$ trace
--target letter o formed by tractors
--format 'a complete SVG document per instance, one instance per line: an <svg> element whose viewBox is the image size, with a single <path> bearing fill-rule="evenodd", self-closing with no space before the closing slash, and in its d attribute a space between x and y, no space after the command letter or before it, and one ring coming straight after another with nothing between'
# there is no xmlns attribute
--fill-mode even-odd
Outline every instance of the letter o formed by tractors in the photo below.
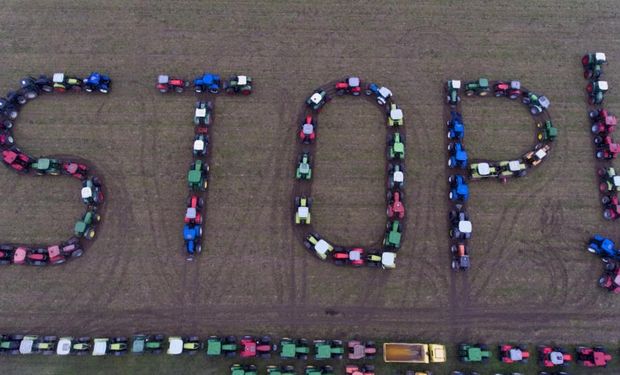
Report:
<svg viewBox="0 0 620 375"><path fill-rule="evenodd" d="M469 195L468 181L483 180L495 178L504 183L513 177L524 177L529 169L537 166L546 158L557 135L557 130L553 125L547 109L550 104L548 99L522 87L519 81L490 81L484 77L474 81L466 81L463 86L460 80L448 80L446 87L446 103L444 116L447 126L447 145L448 157L447 166L451 170L448 178L449 190L448 197L451 203L449 214L449 233L451 240L451 269L456 270L468 270L470 265L468 241L472 234L472 226L466 206ZM472 162L468 157L464 144L465 125L460 109L462 91L468 97L505 97L511 100L519 100L526 106L536 125L536 142L532 149L524 154L511 160L494 161L478 159Z"/></svg>
<svg viewBox="0 0 620 375"><path fill-rule="evenodd" d="M21 264L39 266L64 263L67 259L80 257L95 237L95 231L100 222L104 195L103 181L93 174L93 166L81 158L69 156L55 157L51 156L35 158L25 153L17 146L13 137L12 129L22 107L42 94L51 93L78 92L82 91L108 93L112 82L108 76L93 71L88 78L84 79L56 72L51 79L45 75L41 75L37 78L27 77L20 81L21 87L17 90L8 92L5 98L0 98L0 147L4 164L10 169L22 175L37 176L57 176L62 175L74 177L81 182L81 199L87 210L76 222L73 235L66 241L56 244L46 245L0 244L0 264Z"/></svg>
<svg viewBox="0 0 620 375"><path fill-rule="evenodd" d="M298 146L296 150L298 155L296 160L293 210L292 214L296 232L308 250L322 260L328 260L337 265L347 265L356 267L367 266L383 269L395 268L396 254L401 247L405 213L404 196L405 170L405 132L403 111L394 102L392 93L388 88L372 83L365 84L357 77L351 76L337 81L331 82L315 90L306 101L301 115L298 121L296 136ZM361 246L344 247L333 244L316 232L312 227L311 210L313 199L311 195L311 182L315 172L312 163L312 156L316 150L318 115L322 108L335 97L349 95L367 99L377 104L385 115L387 132L386 157L387 181L386 185L387 223L381 249L366 249Z"/></svg>

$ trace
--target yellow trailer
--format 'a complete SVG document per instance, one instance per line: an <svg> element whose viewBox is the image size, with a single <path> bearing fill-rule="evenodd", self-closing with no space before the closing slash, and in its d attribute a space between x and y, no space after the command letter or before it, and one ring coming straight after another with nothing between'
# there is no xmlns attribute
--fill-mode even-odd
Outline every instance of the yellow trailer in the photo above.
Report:
<svg viewBox="0 0 620 375"><path fill-rule="evenodd" d="M444 345L436 344L406 343L384 343L383 345L384 361L387 363L391 362L402 363L443 363L446 359L446 351Z"/></svg>

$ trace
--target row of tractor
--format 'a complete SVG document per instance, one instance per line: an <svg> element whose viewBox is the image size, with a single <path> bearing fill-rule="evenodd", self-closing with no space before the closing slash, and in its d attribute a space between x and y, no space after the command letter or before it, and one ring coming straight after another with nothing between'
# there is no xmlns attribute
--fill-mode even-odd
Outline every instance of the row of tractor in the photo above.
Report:
<svg viewBox="0 0 620 375"><path fill-rule="evenodd" d="M350 76L328 85L328 89L318 88L307 98L297 134L299 145L295 171L294 224L311 226L312 222L311 210L313 199L310 194L313 169L311 156L316 147L318 112L335 96L351 95L356 97L362 94L378 104L384 112L388 131L386 148L387 166L386 213L388 219L381 248L372 250L361 247L344 247L333 244L314 231L302 231L304 246L322 260L330 259L335 265L347 265L356 267L367 266L388 269L395 268L396 253L400 249L403 230L403 220L405 216L404 194L405 174L405 148L404 115L402 110L393 100L392 92L388 88L372 83L366 84L358 77Z"/></svg>
<svg viewBox="0 0 620 375"><path fill-rule="evenodd" d="M198 100L195 105L193 118L194 132L192 148L193 159L187 174L187 182L189 189L189 194L187 198L183 229L184 247L188 262L193 260L195 255L199 254L202 250L202 239L204 227L205 209L205 196L208 186L209 172L210 142L209 129L214 121L214 102L210 100ZM232 95L250 95L252 91L252 78L245 75L233 75L223 82L218 74L206 72L193 80L194 93L218 94L222 88L225 93ZM185 89L191 85L187 79L172 77L168 75L159 75L156 84L156 89L162 93L174 92L183 93Z"/></svg>
<svg viewBox="0 0 620 375"><path fill-rule="evenodd" d="M547 97L535 93L522 87L520 81L490 81L484 77L477 80L463 83L459 80L448 80L446 86L446 111L448 167L451 171L448 180L449 189L448 196L452 206L449 212L449 225L451 264L452 270L466 270L470 268L470 261L468 241L472 234L472 226L466 206L469 196L469 181L494 178L504 183L512 178L525 176L529 168L537 166L546 158L553 142L557 136L557 129L553 124L547 112L550 103ZM485 97L489 96L504 97L514 100L519 100L527 107L537 126L537 142L532 150L515 159L495 161L483 160L471 161L464 144L465 124L460 109L462 91L468 97Z"/></svg>
<svg viewBox="0 0 620 375"><path fill-rule="evenodd" d="M33 246L14 244L0 244L0 264L22 264L38 266L65 263L68 259L81 256L87 243L82 240L92 240L95 236L97 226L101 219L100 211L104 198L104 188L100 178L92 174L92 170L83 160L46 157L35 158L22 151L17 145L13 136L13 127L22 107L42 94L49 93L77 92L82 91L108 93L110 89L111 79L106 75L94 71L85 79L63 73L54 73L51 78L45 74L36 77L26 77L20 80L20 89L8 92L6 96L0 99L0 150L2 150L2 160L8 168L21 174L33 176L72 176L81 182L81 199L87 210L75 223L73 236L67 240L60 243L43 246Z"/></svg>

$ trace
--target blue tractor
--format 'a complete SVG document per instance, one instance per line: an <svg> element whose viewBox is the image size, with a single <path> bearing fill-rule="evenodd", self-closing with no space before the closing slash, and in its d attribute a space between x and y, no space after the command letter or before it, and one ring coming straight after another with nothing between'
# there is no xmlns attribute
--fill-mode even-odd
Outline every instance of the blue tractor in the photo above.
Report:
<svg viewBox="0 0 620 375"><path fill-rule="evenodd" d="M201 225L193 224L185 224L183 230L183 234L185 242L185 249L188 254L187 260L193 260L193 256L201 252L201 243L202 229Z"/></svg>
<svg viewBox="0 0 620 375"><path fill-rule="evenodd" d="M447 123L449 131L448 132L448 138L452 140L462 140L464 136L464 129L465 131L464 125L462 121L462 116L459 112L451 111L451 119Z"/></svg>
<svg viewBox="0 0 620 375"><path fill-rule="evenodd" d="M464 147L461 142L451 142L448 146L449 155L448 166L450 168L461 168L463 169L467 167L468 161L468 156L466 151Z"/></svg>
<svg viewBox="0 0 620 375"><path fill-rule="evenodd" d="M204 75L197 77L194 81L194 88L196 93L209 92L215 94L219 92L221 85L221 79L219 75L210 73L205 73Z"/></svg>
<svg viewBox="0 0 620 375"><path fill-rule="evenodd" d="M465 179L462 175L451 175L448 180L450 186L449 199L452 201L464 202L468 200L469 194L469 190L468 185Z"/></svg>
<svg viewBox="0 0 620 375"><path fill-rule="evenodd" d="M608 262L610 260L620 260L620 252L617 248L616 250L614 241L610 239L597 234L590 239L588 246L588 251L595 254L601 256L604 262Z"/></svg>
<svg viewBox="0 0 620 375"><path fill-rule="evenodd" d="M107 94L109 91L111 83L111 80L109 76L102 74L98 72L92 72L88 77L83 80L84 87L85 91L89 92L98 91L102 93Z"/></svg>

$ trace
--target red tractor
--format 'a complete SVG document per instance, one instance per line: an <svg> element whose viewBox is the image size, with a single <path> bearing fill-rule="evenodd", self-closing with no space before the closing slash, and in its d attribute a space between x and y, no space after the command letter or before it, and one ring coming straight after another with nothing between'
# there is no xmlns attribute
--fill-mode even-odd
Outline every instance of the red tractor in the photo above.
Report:
<svg viewBox="0 0 620 375"><path fill-rule="evenodd" d="M602 160L602 159L606 160L610 160L616 158L617 154L620 153L620 144L614 142L613 138L610 136L605 136L597 145L597 150L595 155L597 159Z"/></svg>
<svg viewBox="0 0 620 375"><path fill-rule="evenodd" d="M605 348L601 346L597 347L578 347L576 350L577 353L576 362L586 367L606 367L608 362L612 360L612 356L606 352Z"/></svg>
<svg viewBox="0 0 620 375"><path fill-rule="evenodd" d="M64 161L62 164L62 173L76 178L80 180L85 180L88 175L88 168L86 165L78 163L71 161Z"/></svg>
<svg viewBox="0 0 620 375"><path fill-rule="evenodd" d="M364 254L365 252L363 248L357 248L347 249L338 247L334 249L332 254L332 258L335 265L339 265L340 266L349 264L350 265L357 267L363 266L365 263L365 258Z"/></svg>
<svg viewBox="0 0 620 375"><path fill-rule="evenodd" d="M617 125L617 119L615 115L611 114L605 108L600 110L594 110L589 113L590 117L592 121L592 125L591 130L593 134L598 135L604 136L614 132Z"/></svg>
<svg viewBox="0 0 620 375"><path fill-rule="evenodd" d="M375 375L375 367L372 365L367 365L369 364L358 366L360 365L355 365L351 364L345 366L346 375Z"/></svg>
<svg viewBox="0 0 620 375"><path fill-rule="evenodd" d="M348 353L348 358L352 360L365 359L373 360L377 352L376 345L373 341L367 341L365 342L357 340L352 340L347 343Z"/></svg>
<svg viewBox="0 0 620 375"><path fill-rule="evenodd" d="M560 347L544 346L540 346L538 349L539 354L539 358L543 366L548 368L558 366L565 366L573 360L573 358L567 351Z"/></svg>
<svg viewBox="0 0 620 375"><path fill-rule="evenodd" d="M361 92L361 85L359 77L348 77L346 80L340 81L335 84L336 94L342 96L340 95L349 94L355 96L359 96Z"/></svg>
<svg viewBox="0 0 620 375"><path fill-rule="evenodd" d="M521 345L515 346L507 344L499 345L500 356L500 360L504 363L512 364L513 363L527 363L530 356L530 354L525 345Z"/></svg>
<svg viewBox="0 0 620 375"><path fill-rule="evenodd" d="M202 213L202 209L204 204L204 200L196 195L191 195L187 201L187 208L185 216L184 222L190 224L201 224L203 220Z"/></svg>
<svg viewBox="0 0 620 375"><path fill-rule="evenodd" d="M610 196L606 195L601 198L601 202L603 205L604 210L603 213L603 217L607 220L616 220L620 215L620 203L617 195L614 194Z"/></svg>
<svg viewBox="0 0 620 375"><path fill-rule="evenodd" d="M189 82L185 80L176 78L169 77L168 75L158 75L158 82L156 88L162 93L166 93L172 90L178 93L182 93L185 88L189 86Z"/></svg>
<svg viewBox="0 0 620 375"><path fill-rule="evenodd" d="M15 249L15 247L11 245L0 245L0 265L4 265L11 264L13 260L13 256Z"/></svg>
<svg viewBox="0 0 620 375"><path fill-rule="evenodd" d="M17 148L2 151L3 160L6 165L10 167L19 172L27 172L34 160L24 153Z"/></svg>
<svg viewBox="0 0 620 375"><path fill-rule="evenodd" d="M496 97L506 96L513 100L515 100L521 96L522 92L520 84L520 81L512 81L508 82L500 81L494 85L494 93Z"/></svg>
<svg viewBox="0 0 620 375"><path fill-rule="evenodd" d="M311 115L305 117L305 121L301 124L299 133L299 137L303 144L311 144L316 137L315 128L315 123Z"/></svg>
<svg viewBox="0 0 620 375"><path fill-rule="evenodd" d="M605 270L602 276L600 277L598 282L600 287L604 288L609 291L615 293L620 293L620 268L616 262L609 262L605 264Z"/></svg>
<svg viewBox="0 0 620 375"><path fill-rule="evenodd" d="M403 193L399 190L393 191L395 192L389 191L387 194L388 205L387 208L387 215L390 219L395 217L399 219L403 219L405 215L405 207L402 201Z"/></svg>
<svg viewBox="0 0 620 375"><path fill-rule="evenodd" d="M10 130L6 129L7 130L0 130L0 146L5 147L10 147L14 145L14 139Z"/></svg>
<svg viewBox="0 0 620 375"><path fill-rule="evenodd" d="M276 345L272 345L272 340L270 336L264 336L259 339L257 339L252 336L244 336L240 342L241 351L240 352L240 358L246 358L257 357L264 359L269 359L271 356L271 352L276 350Z"/></svg>
<svg viewBox="0 0 620 375"><path fill-rule="evenodd" d="M16 248L13 255L13 264L28 264L36 266L43 266L49 263L49 257L46 249L42 248L32 249L25 247L21 246Z"/></svg>
<svg viewBox="0 0 620 375"><path fill-rule="evenodd" d="M467 245L463 242L458 243L451 246L451 256L452 254L451 268L454 270L466 270L470 268L470 264L469 249Z"/></svg>

